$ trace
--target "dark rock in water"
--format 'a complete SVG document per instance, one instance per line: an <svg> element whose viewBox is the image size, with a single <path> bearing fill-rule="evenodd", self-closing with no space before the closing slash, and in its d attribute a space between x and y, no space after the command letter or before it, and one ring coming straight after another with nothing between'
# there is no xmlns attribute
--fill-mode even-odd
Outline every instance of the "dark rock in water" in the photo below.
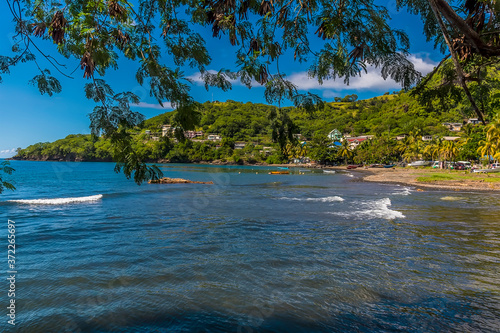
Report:
<svg viewBox="0 0 500 333"><path fill-rule="evenodd" d="M213 184L213 181L205 182L197 181L193 181L180 178L173 178L166 177L156 180L151 180L147 183L152 184L174 184L183 183L202 184Z"/></svg>

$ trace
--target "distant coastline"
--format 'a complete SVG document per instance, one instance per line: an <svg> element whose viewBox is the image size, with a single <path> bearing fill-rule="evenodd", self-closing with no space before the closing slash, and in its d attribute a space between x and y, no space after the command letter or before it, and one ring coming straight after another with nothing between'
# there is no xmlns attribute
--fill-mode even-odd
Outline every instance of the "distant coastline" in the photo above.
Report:
<svg viewBox="0 0 500 333"><path fill-rule="evenodd" d="M418 169L397 167L389 169L377 168L359 168L351 170L347 170L346 166L334 166L310 164L268 164L264 162L252 163L243 162L238 163L217 160L212 162L180 163L178 164L221 165L234 165L280 167L303 168L333 170L349 173L355 175L354 181L360 181L384 183L389 184L396 184L414 187L418 190L435 190L458 191L487 192L500 192L500 175L471 174L463 171L455 171L419 168ZM13 157L6 160L31 161L68 162L114 162L110 159L91 159L93 160L43 158L33 159L17 158ZM450 179L430 181L419 181L418 179L422 177L431 177L434 175L455 175L455 179ZM146 161L150 163L166 164L175 163L164 159Z"/></svg>

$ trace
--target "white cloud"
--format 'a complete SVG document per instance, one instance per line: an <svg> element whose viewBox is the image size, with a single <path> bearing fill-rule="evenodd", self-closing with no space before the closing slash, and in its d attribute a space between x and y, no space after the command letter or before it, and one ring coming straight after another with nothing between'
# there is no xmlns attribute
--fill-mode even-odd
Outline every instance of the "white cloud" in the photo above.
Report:
<svg viewBox="0 0 500 333"><path fill-rule="evenodd" d="M197 72L187 77L186 78L190 80L194 83L198 85L204 85L205 83L201 76L201 72ZM227 77L225 78L233 85L238 85L242 86L243 84L237 79L231 79ZM219 72L215 70L208 70L206 71L212 74L216 74ZM257 82L253 81L252 84L253 85Z"/></svg>
<svg viewBox="0 0 500 333"><path fill-rule="evenodd" d="M424 76L433 70L434 68L438 63L431 61L426 55L425 59L416 55L411 55L407 58L414 64L416 70L422 73Z"/></svg>
<svg viewBox="0 0 500 333"><path fill-rule="evenodd" d="M138 102L140 103L136 104L133 105L140 108L157 109L161 110L168 109L172 110L173 108L170 102L163 102L163 108L160 104L152 103Z"/></svg>
<svg viewBox="0 0 500 333"><path fill-rule="evenodd" d="M310 78L306 72L301 72L290 75L288 79L297 86L298 90L311 90L315 89L320 90L333 90L337 91L350 90L378 90L397 89L401 86L393 80L389 78L385 80L381 77L380 70L373 68L369 68L367 72L355 77L349 79L349 85L345 84L343 78L339 78L335 80L326 80L321 84L314 78Z"/></svg>
<svg viewBox="0 0 500 333"><path fill-rule="evenodd" d="M323 90L323 98L331 98L336 96L343 91L347 90L370 91L370 90L379 91L400 90L402 86L391 78L383 79L379 68L369 66L366 73L362 71L361 75L350 78L349 85L345 84L343 78L338 78L335 80L326 80L320 85L317 79L309 77L306 71L294 73L288 76L288 80L295 84L299 90ZM428 54L422 53L417 54L411 54L408 58L414 65L416 70L425 75L434 69L433 68L438 64L429 59ZM199 71L187 77L195 84L200 85L204 84ZM234 86L244 86L239 80L229 80ZM253 81L251 86L260 87L258 83ZM207 70L213 74L218 72L214 70Z"/></svg>
<svg viewBox="0 0 500 333"><path fill-rule="evenodd" d="M201 73L200 72L196 72L191 75L186 77L188 79L194 83L195 84L201 85L205 83L201 77ZM217 71L213 70L209 70L207 71L213 74L218 72Z"/></svg>
<svg viewBox="0 0 500 333"><path fill-rule="evenodd" d="M328 97L335 96L335 92L346 90L397 90L401 89L401 85L390 78L383 79L380 69L371 66L367 68L367 73L364 72L359 76L354 77L349 79L349 85L345 84L343 78L339 78L334 80L325 80L321 86L315 78L310 78L306 72L302 72L294 73L289 76L289 80L297 86L299 90L326 90L323 94L324 98ZM420 71L424 75L430 72L436 64L428 59L424 59L414 55L410 55L408 59L414 64L416 70Z"/></svg>
<svg viewBox="0 0 500 333"><path fill-rule="evenodd" d="M3 157L10 157L14 156L15 152L16 154L16 149L14 148L10 149L8 149L0 150L0 156Z"/></svg>
<svg viewBox="0 0 500 333"><path fill-rule="evenodd" d="M325 80L322 85L318 83L317 79L309 77L306 71L294 73L288 76L289 80L296 85L299 90L323 90L323 96L327 98L336 96L339 92L347 90L375 90L379 91L396 90L401 89L401 85L388 77L385 81L382 77L380 69L371 66L359 76L351 78L348 85L345 84L343 78L339 78L335 80ZM436 63L429 59L427 54L411 54L408 58L414 65L416 70L425 75L431 71L435 67ZM204 83L199 72L197 72L187 77L194 83L200 85ZM242 85L239 80L229 80L234 85ZM251 82L256 87L260 86L255 82ZM213 74L218 72L214 70L209 70Z"/></svg>

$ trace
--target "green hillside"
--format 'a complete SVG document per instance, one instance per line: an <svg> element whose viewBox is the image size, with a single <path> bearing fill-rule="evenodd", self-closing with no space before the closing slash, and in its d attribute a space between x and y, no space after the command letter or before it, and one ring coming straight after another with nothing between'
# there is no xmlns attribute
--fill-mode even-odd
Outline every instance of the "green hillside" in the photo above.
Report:
<svg viewBox="0 0 500 333"><path fill-rule="evenodd" d="M149 161L191 162L214 161L237 163L253 163L260 162L275 163L308 157L322 163L375 162L395 162L422 158L435 159L437 155L429 145L441 145L443 136L457 136L462 139L454 141L458 148L451 158L477 159L480 141L485 139L482 126L465 126L461 132L452 132L442 124L448 122L465 124L467 120L475 115L461 91L450 80L449 64L445 63L438 72L424 80L427 84L424 88L418 87L408 93L404 91L389 93L370 99L357 101L357 95L335 98L340 102L326 103L318 110L311 112L295 107L278 108L270 105L237 102L229 100L225 102L207 102L197 105L197 110L189 115L193 130L204 132L191 140L184 138L187 133L178 126L179 119L187 116L177 111L167 112L147 120L139 127L128 130L133 142L133 148L140 158ZM92 138L88 135L72 135L52 143L37 143L19 151L15 158L43 160L68 160L109 161L114 156L113 145L105 138ZM470 83L470 89L488 119L492 119L499 109L500 85L497 67L486 69L480 81ZM357 147L335 146L327 139L328 133L334 129L347 136L369 135L375 137ZM162 125L170 125L175 130L171 136L162 136ZM208 140L210 134L220 135L221 140ZM422 142L423 135L433 137L433 142ZM407 137L400 143L393 138L403 135Z"/></svg>

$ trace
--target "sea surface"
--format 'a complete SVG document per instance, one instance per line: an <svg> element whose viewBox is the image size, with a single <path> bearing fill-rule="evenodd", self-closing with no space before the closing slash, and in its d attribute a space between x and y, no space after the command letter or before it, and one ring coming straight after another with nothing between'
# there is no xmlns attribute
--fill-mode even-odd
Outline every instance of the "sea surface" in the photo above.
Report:
<svg viewBox="0 0 500 333"><path fill-rule="evenodd" d="M113 171L114 163L89 163L12 161L16 191L0 195L1 246L3 250L0 331L5 332L500 332L500 196L496 194L430 191L421 192L411 187L362 182L356 172L323 173L319 170L290 169L291 175L269 175L273 167L229 166L212 166L172 164L160 165L166 176L201 181L214 181L214 185L190 184L136 184ZM9 219L15 222L16 326L8 325L7 236Z"/></svg>

